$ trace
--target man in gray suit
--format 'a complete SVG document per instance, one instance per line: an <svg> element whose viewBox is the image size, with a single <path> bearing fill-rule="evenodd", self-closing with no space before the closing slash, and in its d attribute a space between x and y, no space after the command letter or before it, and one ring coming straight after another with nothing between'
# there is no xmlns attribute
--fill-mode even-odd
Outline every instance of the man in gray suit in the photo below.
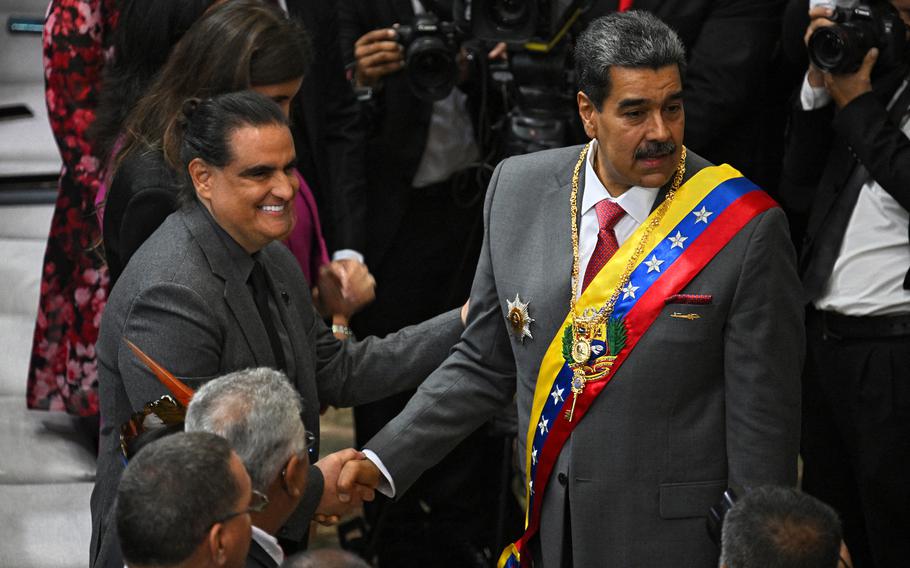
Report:
<svg viewBox="0 0 910 568"><path fill-rule="evenodd" d="M313 514L335 515L350 507L336 499L335 484L342 463L359 452L336 453L317 461L320 405L350 406L369 402L416 385L441 362L463 329L456 310L387 337L356 342L338 342L314 309L302 271L287 248L276 241L286 236L294 223L291 205L298 184L293 172L294 148L287 122L279 107L261 95L243 91L187 104L185 116L176 118L171 132L181 134L179 158L191 180L183 209L171 215L132 259L109 297L97 342L102 424L97 480L92 497L93 531L91 554L92 566L122 566L109 513L123 467L118 428L145 406L168 392L124 344L127 338L193 389L213 378L242 368L263 366L283 369L304 401L304 425L317 436L306 491L283 536L301 542Z"/></svg>
<svg viewBox="0 0 910 568"><path fill-rule="evenodd" d="M404 411L364 447L370 461L348 462L337 485L343 493L354 479L399 495L455 444L514 397L519 413L519 446L527 482L528 524L524 537L504 552L499 565L544 567L717 566L718 552L705 529L705 516L729 485L742 493L761 484L795 484L799 431L799 377L803 354L802 312L785 216L773 201L730 166L713 166L682 147L684 50L675 33L653 16L632 11L596 19L578 39L575 56L580 90L576 99L591 144L510 158L499 165L489 186L485 208L485 236L473 287L467 328L449 358L421 386Z"/></svg>

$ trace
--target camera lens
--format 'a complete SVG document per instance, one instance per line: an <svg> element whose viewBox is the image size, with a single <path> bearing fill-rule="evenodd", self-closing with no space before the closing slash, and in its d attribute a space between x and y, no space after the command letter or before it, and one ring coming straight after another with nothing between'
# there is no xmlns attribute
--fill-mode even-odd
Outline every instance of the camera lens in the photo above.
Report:
<svg viewBox="0 0 910 568"><path fill-rule="evenodd" d="M415 95L424 100L433 101L440 100L447 97L456 83L457 67L453 53L439 37L429 36L417 38L407 51L406 62L408 73L408 77Z"/></svg>
<svg viewBox="0 0 910 568"><path fill-rule="evenodd" d="M846 58L847 43L843 29L838 26L830 26L821 28L815 31L810 38L808 46L810 58L817 68L827 71L831 71L838 68Z"/></svg>
<svg viewBox="0 0 910 568"><path fill-rule="evenodd" d="M872 24L866 21L857 21L843 24L824 27L817 30L810 37L808 47L810 60L820 69L836 74L851 73L859 69L868 50L875 46L875 30Z"/></svg>

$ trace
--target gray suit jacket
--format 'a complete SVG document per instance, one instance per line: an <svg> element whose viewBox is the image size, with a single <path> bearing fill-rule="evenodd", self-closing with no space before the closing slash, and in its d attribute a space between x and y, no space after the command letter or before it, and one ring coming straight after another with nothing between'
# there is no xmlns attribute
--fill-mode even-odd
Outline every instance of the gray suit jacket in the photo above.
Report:
<svg viewBox="0 0 910 568"><path fill-rule="evenodd" d="M682 291L691 294L711 294L710 305L667 305L575 429L557 461L544 499L540 537L533 547L536 566L559 567L566 527L570 527L575 567L717 566L717 553L705 529L705 515L729 485L741 490L764 484L795 484L800 414L800 373L804 350L799 286L784 213L774 208L759 215L743 228ZM448 360L423 383L404 411L368 444L388 468L399 492L405 491L422 472L514 396L518 409L520 462L524 465L525 438L539 365L548 346L568 312L572 255L570 236L569 199L571 173L581 147L571 147L507 159L497 167L489 187L485 209L485 237L472 291L468 326ZM530 303L533 338L520 343L506 329L507 302L517 294ZM708 163L690 153L687 178ZM699 314L699 319L670 318L675 311ZM564 519L567 499L571 518Z"/></svg>
<svg viewBox="0 0 910 568"><path fill-rule="evenodd" d="M206 210L195 203L171 215L134 256L109 297L97 342L102 430L96 485L92 497L93 532L91 554L92 566L121 565L113 528L112 505L123 464L119 448L119 427L137 410L168 392L126 346L122 338L128 338L193 388L228 372L256 366L275 366L274 356L255 303ZM372 401L416 386L443 360L463 329L456 310L382 339L368 338L359 342L339 342L313 309L308 286L295 259L281 243L272 243L260 251L259 258L271 276L274 297L294 351L295 376L290 377L303 398L305 427L318 436L320 405L351 406ZM311 516L320 500L324 481L314 465L301 506L305 519Z"/></svg>

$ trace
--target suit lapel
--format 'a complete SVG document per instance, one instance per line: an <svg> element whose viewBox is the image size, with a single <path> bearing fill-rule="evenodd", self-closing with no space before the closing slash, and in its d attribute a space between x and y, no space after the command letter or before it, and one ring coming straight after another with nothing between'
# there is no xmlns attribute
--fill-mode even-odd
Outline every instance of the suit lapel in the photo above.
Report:
<svg viewBox="0 0 910 568"><path fill-rule="evenodd" d="M244 281L223 245L221 238L212 226L201 204L194 203L182 211L185 224L208 260L212 273L221 278L225 283L224 298L244 336L258 366L275 367L275 362L267 334L252 297Z"/></svg>
<svg viewBox="0 0 910 568"><path fill-rule="evenodd" d="M312 358L303 356L300 351L304 346L300 341L307 336L307 330L299 315L298 309L305 309L309 307L292 306L292 297L289 291L289 277L281 268L281 262L271 249L276 246L285 246L279 243L274 243L269 245L259 253L261 257L267 264L272 287L271 291L279 312L280 317L288 336L296 371L298 377L309 376L316 371L312 367ZM302 369L303 364L307 370Z"/></svg>

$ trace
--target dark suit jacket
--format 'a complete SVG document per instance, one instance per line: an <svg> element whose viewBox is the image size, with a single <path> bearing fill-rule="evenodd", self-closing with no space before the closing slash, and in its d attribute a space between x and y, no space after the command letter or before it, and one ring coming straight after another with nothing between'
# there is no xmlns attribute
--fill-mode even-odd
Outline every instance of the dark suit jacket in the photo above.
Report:
<svg viewBox="0 0 910 568"><path fill-rule="evenodd" d="M293 129L300 170L315 195L325 236L330 251L347 248L364 252L367 240L365 229L366 207L366 181L364 168L365 134L359 106L345 73L338 42L338 24L334 3L323 0L286 0L290 16L301 21L309 34L313 55L292 110Z"/></svg>
<svg viewBox="0 0 910 568"><path fill-rule="evenodd" d="M898 69L879 78L873 83L873 92L861 95L836 113L834 103L809 112L795 106L791 120L781 188L781 197L787 207L797 215L809 215L801 252L800 267L804 271L818 244L817 237L855 165L860 162L869 172L871 177L903 207L910 210L910 140L900 129L899 124L889 117L887 105L906 74L906 69ZM910 290L910 266L903 287Z"/></svg>
<svg viewBox="0 0 910 568"><path fill-rule="evenodd" d="M713 296L709 305L667 304L614 377L574 429L555 466L544 498L540 539L544 568L559 566L567 526L571 527L574 566L717 567L717 550L705 531L705 516L728 485L740 490L766 484L795 485L800 421L800 380L804 335L794 257L783 212L776 207L751 219L681 292ZM523 456L540 362L568 312L572 258L569 193L579 146L509 158L499 165L487 192L484 241L472 291L468 326L448 359L422 384L403 412L365 446L378 454L401 492L463 437L513 399L518 409L519 455ZM507 329L508 304L517 294L529 302L532 337L520 342ZM692 175L707 163L690 152L686 175ZM673 311L697 314L693 320L670 317ZM564 519L568 500L571 518Z"/></svg>
<svg viewBox="0 0 910 568"><path fill-rule="evenodd" d="M687 50L688 67L684 82L686 125L685 140L688 147L718 163L730 163L766 189L774 190L778 173L789 84L779 76L780 60L779 44L782 16L786 0L633 0L632 9L651 11L678 33ZM585 16L587 20L617 9L618 0L595 0L592 10Z"/></svg>
<svg viewBox="0 0 910 568"><path fill-rule="evenodd" d="M196 202L172 215L137 252L109 297L97 345L102 426L97 478L91 501L93 521L92 560L94 566L123 566L113 541L112 505L123 466L119 448L119 427L135 412L167 391L126 347L123 338L129 338L192 388L226 373L250 367L275 366L274 356L252 296L207 211ZM379 340L371 337L359 342L338 342L312 307L309 288L293 255L282 245L274 241L259 252L259 260L266 266L272 281L272 292L294 351L295 376L289 377L303 398L305 428L317 435L317 455L320 405L349 406L365 403L416 386L445 356L462 329L457 310ZM308 487L299 508L309 519L320 500L324 481L315 465L311 467Z"/></svg>

